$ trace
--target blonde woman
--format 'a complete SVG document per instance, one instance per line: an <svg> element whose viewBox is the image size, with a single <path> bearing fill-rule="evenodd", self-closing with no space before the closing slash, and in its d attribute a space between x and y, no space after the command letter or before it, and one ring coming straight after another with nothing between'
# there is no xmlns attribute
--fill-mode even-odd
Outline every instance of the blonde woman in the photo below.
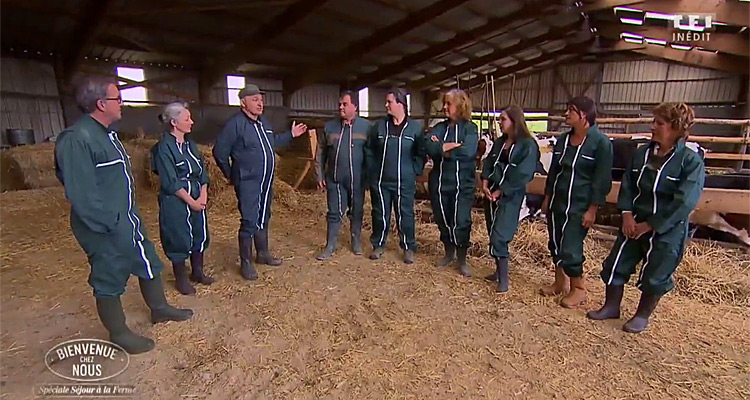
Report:
<svg viewBox="0 0 750 400"><path fill-rule="evenodd" d="M587 316L593 320L616 319L620 317L620 307L625 285L636 270L636 264L643 263L635 286L642 292L636 314L622 326L625 331L638 334L647 327L649 318L661 297L674 288L672 276L681 260L688 232L688 216L696 206L703 188L705 176L704 164L700 155L685 145L694 119L694 111L684 103L665 103L655 107L652 128L652 139L649 145L637 149L622 179L618 200L618 207L622 213L622 227L608 257L604 261L601 277L606 286L606 297L604 305L598 310L589 312Z"/></svg>
<svg viewBox="0 0 750 400"><path fill-rule="evenodd" d="M466 258L467 250L470 245L471 219L471 210L474 199L475 181L475 159L478 142L478 126L471 121L471 102L465 91L454 89L442 94L443 111L447 119L435 125L430 131L425 145L427 153L433 161L433 167L429 175L429 189L434 218L440 231L440 239L445 249L445 256L437 262L438 266L443 267L458 259L461 275L470 276L470 271Z"/></svg>

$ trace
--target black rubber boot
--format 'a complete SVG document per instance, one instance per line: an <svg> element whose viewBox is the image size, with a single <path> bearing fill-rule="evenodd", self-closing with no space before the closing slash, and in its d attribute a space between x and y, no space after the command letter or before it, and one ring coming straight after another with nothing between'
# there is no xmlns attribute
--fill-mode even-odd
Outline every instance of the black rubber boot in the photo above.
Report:
<svg viewBox="0 0 750 400"><path fill-rule="evenodd" d="M496 269L493 273L488 275L483 278L488 281L495 282L497 281L497 271Z"/></svg>
<svg viewBox="0 0 750 400"><path fill-rule="evenodd" d="M281 260L274 257L270 254L269 249L268 228L257 232L254 236L254 240L257 252L255 260L257 264L262 264L270 266L279 266L283 263Z"/></svg>
<svg viewBox="0 0 750 400"><path fill-rule="evenodd" d="M239 237L238 240L239 244L240 262L240 269L242 277L247 280L258 280L258 275L256 270L251 259L253 243L253 238L247 238Z"/></svg>
<svg viewBox="0 0 750 400"><path fill-rule="evenodd" d="M372 260L376 260L381 258L384 253L385 249L384 247L377 247L379 248L374 248L372 253L371 253L369 258Z"/></svg>
<svg viewBox="0 0 750 400"><path fill-rule="evenodd" d="M191 295L196 293L195 288L189 283L185 260L177 262L172 260L173 272L176 280L175 284L177 289L181 294L186 295Z"/></svg>
<svg viewBox="0 0 750 400"><path fill-rule="evenodd" d="M183 321L191 318L194 312L189 309L178 309L168 304L164 292L161 276L157 275L152 280L139 278L139 284L141 292L146 303L151 310L151 319L153 323L169 321Z"/></svg>
<svg viewBox="0 0 750 400"><path fill-rule="evenodd" d="M96 297L96 304L98 315L102 323L109 333L109 340L117 344L130 354L138 354L147 352L151 350L156 346L152 339L136 334L129 329L126 323L126 319L121 302L120 297Z"/></svg>
<svg viewBox="0 0 750 400"><path fill-rule="evenodd" d="M404 263L409 264L413 264L414 262L415 254L413 250L405 250L404 253Z"/></svg>
<svg viewBox="0 0 750 400"><path fill-rule="evenodd" d="M462 247L457 247L457 256L461 275L467 277L471 277L470 269L466 259L467 253L468 248Z"/></svg>
<svg viewBox="0 0 750 400"><path fill-rule="evenodd" d="M496 292L501 293L507 292L509 289L509 279L508 258L496 258L496 266L497 270L496 273L498 277L498 284Z"/></svg>
<svg viewBox="0 0 750 400"><path fill-rule="evenodd" d="M204 262L204 256L202 252L192 252L190 256L191 268L192 268L191 273L190 279L194 282L199 283L206 285L211 285L214 281L214 279L210 277L205 275L203 270Z"/></svg>
<svg viewBox="0 0 750 400"><path fill-rule="evenodd" d="M341 224L338 222L328 222L327 231L327 244L325 250L316 257L317 260L322 261L327 260L331 258L335 252L337 244L338 239L338 235L340 228Z"/></svg>
<svg viewBox="0 0 750 400"><path fill-rule="evenodd" d="M439 260L436 264L439 267L446 267L456 259L456 248L453 244L449 243L444 243L445 254L444 257Z"/></svg>
<svg viewBox="0 0 750 400"><path fill-rule="evenodd" d="M641 296L637 310L633 317L623 325L623 330L630 333L640 333L647 327L649 318L655 309L662 295L648 295L644 293Z"/></svg>
<svg viewBox="0 0 750 400"><path fill-rule="evenodd" d="M607 285L604 305L599 310L590 311L586 314L589 319L596 320L616 319L620 318L620 308L624 290L624 285Z"/></svg>
<svg viewBox="0 0 750 400"><path fill-rule="evenodd" d="M351 251L356 255L363 255L363 249L361 239L361 229L362 221L355 221L351 220Z"/></svg>

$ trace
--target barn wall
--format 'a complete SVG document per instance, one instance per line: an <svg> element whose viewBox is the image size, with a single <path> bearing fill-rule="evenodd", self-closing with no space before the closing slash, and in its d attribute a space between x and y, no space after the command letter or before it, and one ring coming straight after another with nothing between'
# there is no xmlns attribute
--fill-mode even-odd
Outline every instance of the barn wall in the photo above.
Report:
<svg viewBox="0 0 750 400"><path fill-rule="evenodd" d="M10 59L6 58L0 64L0 86L2 101L2 107L0 121L0 144L7 144L6 129L33 129L36 143L39 143L61 131L64 126L63 112L57 87L54 70L51 65L31 60Z"/></svg>

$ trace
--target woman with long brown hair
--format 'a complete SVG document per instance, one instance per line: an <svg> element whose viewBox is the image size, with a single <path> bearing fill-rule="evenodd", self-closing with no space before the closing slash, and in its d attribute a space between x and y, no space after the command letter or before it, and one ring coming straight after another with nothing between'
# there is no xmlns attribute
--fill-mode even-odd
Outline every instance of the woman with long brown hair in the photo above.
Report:
<svg viewBox="0 0 750 400"><path fill-rule="evenodd" d="M429 175L429 189L433 214L440 231L440 239L445 249L445 256L437 262L438 266L443 267L448 265L457 258L462 276L471 276L466 257L467 250L470 245L471 219L471 209L474 198L475 182L475 158L478 141L478 126L471 121L471 101L465 91L454 89L442 94L443 110L447 119L435 125L431 130L425 145L427 153L433 161L433 167Z"/></svg>
<svg viewBox="0 0 750 400"><path fill-rule="evenodd" d="M526 186L533 178L540 155L539 148L535 140L531 135L526 124L523 110L519 106L511 105L500 116L503 135L494 142L491 153L485 160L481 176L484 196L487 200L485 204L485 216L490 242L490 254L495 259L496 267L495 274L488 276L487 280L498 280L497 292L507 292L509 284L508 246L517 229L520 209L526 194Z"/></svg>
<svg viewBox="0 0 750 400"><path fill-rule="evenodd" d="M697 204L704 185L705 171L703 160L699 154L685 146L694 118L694 111L684 103L665 103L655 107L651 143L637 149L623 177L618 198L618 207L622 213L622 227L608 257L604 261L601 277L606 286L605 304L598 310L589 312L587 316L593 320L616 319L620 317L620 307L625 285L629 280L639 262L644 261L636 285L642 293L636 314L622 326L625 331L637 334L647 327L649 318L661 297L673 289L672 276L681 260L688 232L688 217Z"/></svg>

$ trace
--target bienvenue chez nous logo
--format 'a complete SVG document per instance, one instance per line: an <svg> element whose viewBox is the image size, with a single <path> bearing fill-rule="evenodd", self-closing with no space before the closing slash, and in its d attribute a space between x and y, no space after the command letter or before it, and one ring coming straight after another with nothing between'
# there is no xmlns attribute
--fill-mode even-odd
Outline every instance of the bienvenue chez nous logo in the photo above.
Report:
<svg viewBox="0 0 750 400"><path fill-rule="evenodd" d="M72 381L79 382L74 384L44 384L37 387L37 395L57 396L125 396L134 394L134 385L106 384L102 382L115 377L124 372L129 365L130 359L129 355L123 348L116 344L105 340L95 339L74 339L59 344L51 348L45 355L45 364L50 371L59 377Z"/></svg>

